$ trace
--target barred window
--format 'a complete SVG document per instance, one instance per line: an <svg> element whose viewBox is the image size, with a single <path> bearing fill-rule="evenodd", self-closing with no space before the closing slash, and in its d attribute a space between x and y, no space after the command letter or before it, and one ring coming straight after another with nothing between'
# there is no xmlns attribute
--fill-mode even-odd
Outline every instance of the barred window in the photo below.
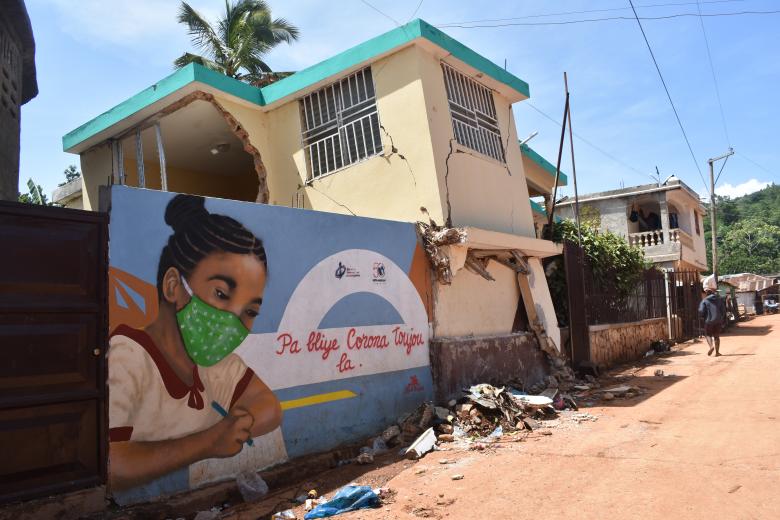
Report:
<svg viewBox="0 0 780 520"><path fill-rule="evenodd" d="M458 143L471 149L501 162L505 162L504 150L498 125L494 100L491 90L454 69L450 66L442 63L443 71L455 138Z"/></svg>
<svg viewBox="0 0 780 520"><path fill-rule="evenodd" d="M380 125L377 111L375 91L370 67L367 67L337 82L322 88L303 98L300 102L303 120L303 141L308 167L308 180L315 179L382 152Z"/></svg>

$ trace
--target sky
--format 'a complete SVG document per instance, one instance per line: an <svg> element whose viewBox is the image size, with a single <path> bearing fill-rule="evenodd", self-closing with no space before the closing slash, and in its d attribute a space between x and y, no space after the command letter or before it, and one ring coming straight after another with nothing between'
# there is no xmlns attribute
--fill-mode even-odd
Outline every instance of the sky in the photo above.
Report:
<svg viewBox="0 0 780 520"><path fill-rule="evenodd" d="M560 136L560 122L565 98L563 72L568 73L579 194L654 182L657 167L662 181L675 174L706 199L707 159L721 155L732 145L736 153L725 163L715 191L720 195L739 196L780 181L780 149L775 132L780 110L775 94L780 80L780 39L777 32L780 13L732 16L685 16L641 21L694 154L689 151L628 0L480 2L445 0L269 0L274 17L284 17L302 30L298 43L276 47L265 59L275 71L300 70L419 16L530 84L531 99L513 105L520 138L539 132L528 144L554 164ZM177 0L26 0L35 36L39 95L22 108L20 185L32 177L49 194L64 178L63 169L78 162L78 156L62 152L61 136L173 72L172 60L192 48L185 28L176 22ZM633 0L640 17L661 17L686 13L718 14L751 11L780 11L778 0L700 0L698 7L695 0ZM192 0L190 4L212 20L225 8L222 0ZM562 168L569 174L570 184L562 193L572 195L571 166L567 143ZM597 18L619 18L581 23L560 23Z"/></svg>

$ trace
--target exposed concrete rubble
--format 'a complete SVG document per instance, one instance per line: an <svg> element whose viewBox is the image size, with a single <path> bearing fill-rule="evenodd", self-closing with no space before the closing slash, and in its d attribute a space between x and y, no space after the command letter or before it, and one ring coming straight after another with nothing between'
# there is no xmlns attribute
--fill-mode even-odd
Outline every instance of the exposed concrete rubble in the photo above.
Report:
<svg viewBox="0 0 780 520"><path fill-rule="evenodd" d="M417 222L418 232L421 237L425 251L432 266L436 274L437 282L448 285L451 284L454 273L452 269L450 252L446 246L461 244L465 243L467 237L465 228L441 228L433 223L429 224Z"/></svg>

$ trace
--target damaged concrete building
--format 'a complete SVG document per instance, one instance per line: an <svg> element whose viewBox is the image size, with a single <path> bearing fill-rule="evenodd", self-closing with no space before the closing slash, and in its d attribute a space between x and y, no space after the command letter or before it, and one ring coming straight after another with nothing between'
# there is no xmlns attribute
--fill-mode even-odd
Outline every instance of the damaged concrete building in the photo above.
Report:
<svg viewBox="0 0 780 520"><path fill-rule="evenodd" d="M561 351L561 338L541 259L561 253L558 245L536 237L544 212L536 203L536 221L529 196L550 196L556 169L529 147L519 145L512 105L529 98L529 84L423 21L415 20L260 89L191 63L64 136L63 149L81 156L84 209L98 209L100 188L113 184L418 223L432 265L429 295L432 366L443 390L440 397L472 380L493 382L509 376L530 381L545 377L548 365L538 346L554 355Z"/></svg>

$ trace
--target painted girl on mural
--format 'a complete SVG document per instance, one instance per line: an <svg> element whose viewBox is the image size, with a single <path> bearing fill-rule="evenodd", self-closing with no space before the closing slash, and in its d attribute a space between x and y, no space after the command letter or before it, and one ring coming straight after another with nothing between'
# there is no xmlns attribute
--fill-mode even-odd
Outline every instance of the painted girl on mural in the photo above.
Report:
<svg viewBox="0 0 780 520"><path fill-rule="evenodd" d="M177 195L166 205L165 222L174 230L160 256L157 274L158 310L156 318L142 330L120 325L113 331L108 354L109 372L110 484L115 492L148 485L158 488L145 494L159 494L185 489L196 480L203 481L219 473L220 459L232 458L241 452L245 464L254 470L286 457L280 431L281 407L275 395L233 351L247 337L260 310L268 273L266 255L262 241L237 221L227 216L209 213L202 197Z"/></svg>

